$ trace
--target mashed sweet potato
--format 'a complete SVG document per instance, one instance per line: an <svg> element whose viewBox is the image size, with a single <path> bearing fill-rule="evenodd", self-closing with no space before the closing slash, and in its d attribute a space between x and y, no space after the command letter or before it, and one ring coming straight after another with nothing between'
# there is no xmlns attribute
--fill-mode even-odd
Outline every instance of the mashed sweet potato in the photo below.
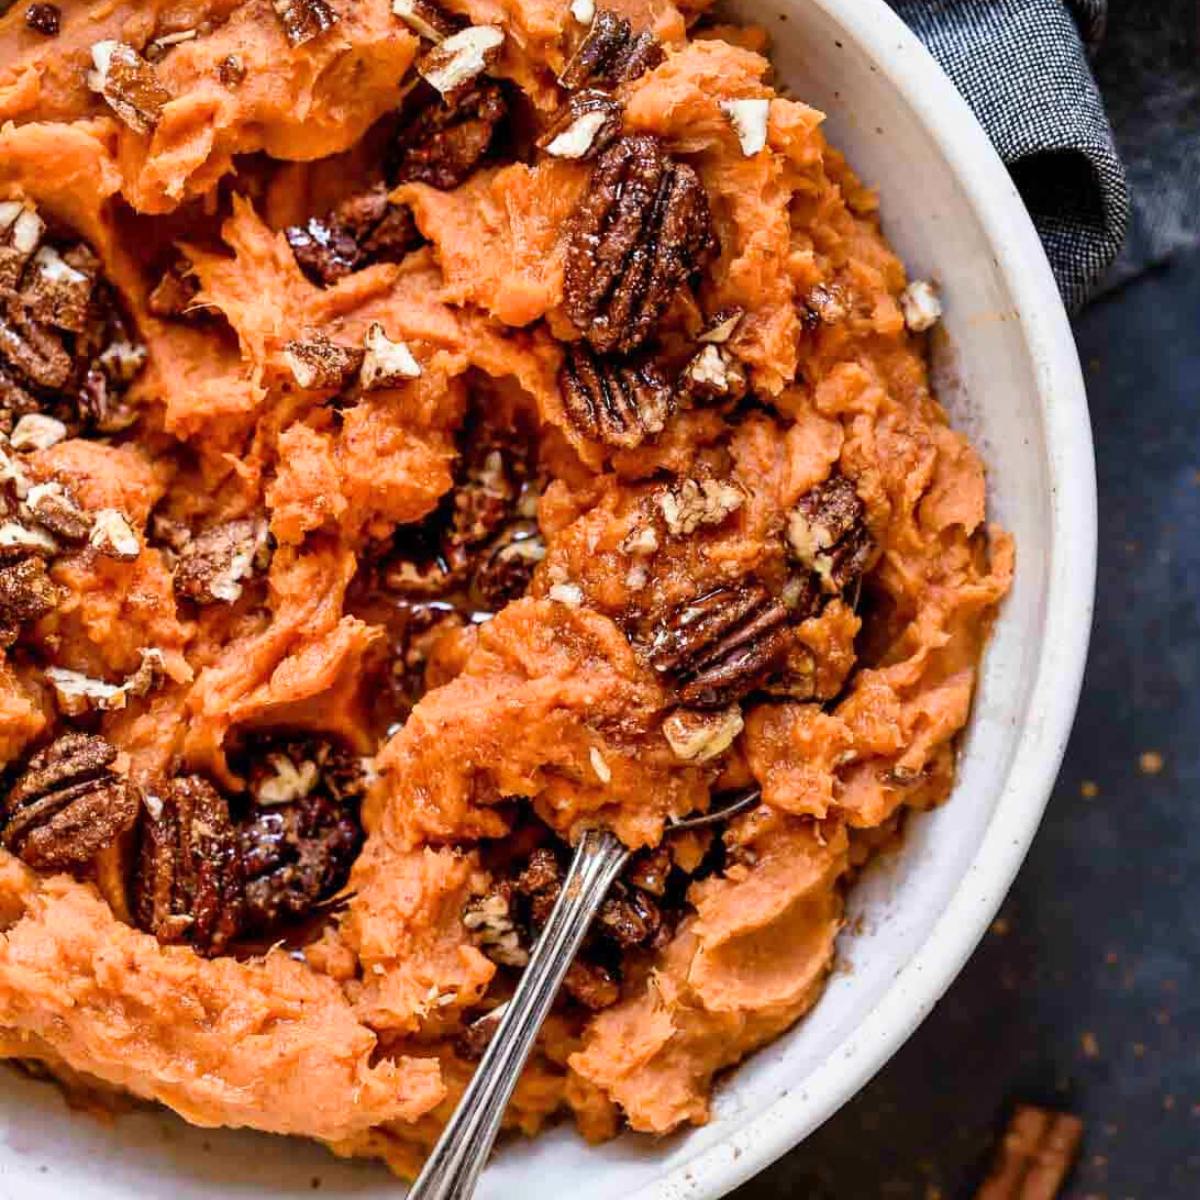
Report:
<svg viewBox="0 0 1200 1200"><path fill-rule="evenodd" d="M906 812L946 800L988 630L1014 566L1011 539L986 521L984 466L930 394L922 330L933 320L881 233L875 198L822 136L820 112L775 94L762 31L706 27L703 2L620 0L583 30L558 0L444 0L436 20L504 31L481 73L436 91L425 81L432 44L381 0L64 1L57 36L29 27L19 3L0 26L0 430L0 627L0 758L10 830L0 854L0 1053L166 1104L192 1123L304 1135L412 1175L469 1077L479 1020L507 994L554 892L553 863L583 826L605 824L641 854L523 1077L508 1122L527 1134L568 1110L589 1139L705 1122L714 1077L793 1024L816 1002L834 959L846 883ZM83 788L137 791L141 816L65 869L37 869L15 828L48 785L36 765L74 730L113 750ZM56 280L86 278L110 339L70 389L12 347L48 338L84 361L86 330L29 291L13 213L37 214ZM670 834L670 821L753 784L763 804L708 840ZM164 822L201 787L222 818L163 861ZM562 143L574 90L603 115ZM583 79L577 48L603 32L599 66ZM631 355L610 355L597 330L609 338L643 328ZM333 762L356 762L362 790L335 787ZM607 192L604 171L624 152L631 166ZM651 204L619 207L648 178ZM69 859L75 833L46 825ZM230 937L205 942L216 913Z"/></svg>

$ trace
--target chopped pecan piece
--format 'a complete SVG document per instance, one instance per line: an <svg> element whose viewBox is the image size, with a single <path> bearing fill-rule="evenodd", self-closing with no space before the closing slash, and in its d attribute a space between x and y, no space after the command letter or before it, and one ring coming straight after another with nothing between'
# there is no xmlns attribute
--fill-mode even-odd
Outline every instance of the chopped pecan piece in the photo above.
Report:
<svg viewBox="0 0 1200 1200"><path fill-rule="evenodd" d="M815 575L822 590L828 594L840 593L860 576L870 561L875 546L865 524L865 508L851 481L840 474L836 474L800 498L789 516L787 534L789 546L799 561Z"/></svg>
<svg viewBox="0 0 1200 1200"><path fill-rule="evenodd" d="M301 270L317 285L329 286L350 273L377 262L397 262L421 240L411 214L407 208L389 203L386 187L378 186L344 201L322 218L310 218L304 225L287 227L285 235Z"/></svg>
<svg viewBox="0 0 1200 1200"><path fill-rule="evenodd" d="M492 961L504 966L523 967L528 963L529 953L521 943L521 937L514 920L510 885L503 884L495 890L472 900L463 910L462 919L464 927L473 934L482 953Z"/></svg>
<svg viewBox="0 0 1200 1200"><path fill-rule="evenodd" d="M33 757L4 800L7 821L3 834L4 846L37 870L61 870L87 863L133 824L138 814L138 795L134 787L111 769L118 750L103 738L74 732L63 735Z"/></svg>
<svg viewBox="0 0 1200 1200"><path fill-rule="evenodd" d="M74 247L74 262L47 244L39 248L25 272L22 282L21 298L33 320L75 333L84 332L90 316L90 304L100 264L84 246Z"/></svg>
<svg viewBox="0 0 1200 1200"><path fill-rule="evenodd" d="M21 417L38 412L39 402L21 383L13 374L6 370L2 359L0 359L0 433L11 434Z"/></svg>
<svg viewBox="0 0 1200 1200"><path fill-rule="evenodd" d="M655 498L669 532L675 536L691 536L699 527L720 525L745 502L745 494L738 486L712 478L699 479L687 478L660 490Z"/></svg>
<svg viewBox="0 0 1200 1200"><path fill-rule="evenodd" d="M13 430L10 439L11 448L18 451L35 451L48 449L65 439L68 435L67 426L56 418L35 411L20 418Z"/></svg>
<svg viewBox="0 0 1200 1200"><path fill-rule="evenodd" d="M399 17L418 35L438 44L463 28L463 20L455 14L448 13L432 0L392 0L392 12Z"/></svg>
<svg viewBox="0 0 1200 1200"><path fill-rule="evenodd" d="M663 61L666 55L656 37L648 31L635 35L629 21L608 9L598 8L584 39L560 76L561 85L570 90L606 85L614 86L634 80Z"/></svg>
<svg viewBox="0 0 1200 1200"><path fill-rule="evenodd" d="M172 96L159 80L154 66L145 60L132 46L113 40L106 40L92 45L91 52L94 68L88 75L88 86L103 97L119 118L135 132L144 135L152 134L161 119L163 109Z"/></svg>
<svg viewBox="0 0 1200 1200"><path fill-rule="evenodd" d="M334 343L322 334L316 333L303 340L295 339L286 343L284 356L297 386L307 390L338 390L348 385L364 364L365 353L362 349Z"/></svg>
<svg viewBox="0 0 1200 1200"><path fill-rule="evenodd" d="M33 556L41 558L51 558L60 548L57 542L49 532L38 527L11 520L0 523L0 564L7 563Z"/></svg>
<svg viewBox="0 0 1200 1200"><path fill-rule="evenodd" d="M697 339L701 344L724 345L732 338L745 316L745 310L737 306L731 306L720 310L709 319Z"/></svg>
<svg viewBox="0 0 1200 1200"><path fill-rule="evenodd" d="M238 840L226 800L202 777L193 775L173 778L157 796L146 795L148 818L143 823L134 894L134 912L138 926L167 944L188 943L204 956L220 955L243 926L243 877Z"/></svg>
<svg viewBox="0 0 1200 1200"><path fill-rule="evenodd" d="M231 89L236 88L244 81L246 74L246 69L241 57L235 54L229 54L222 59L217 67L218 78L224 87Z"/></svg>
<svg viewBox="0 0 1200 1200"><path fill-rule="evenodd" d="M475 1020L466 1026L455 1042L455 1052L466 1061L477 1061L481 1059L500 1024L501 1016L489 1013Z"/></svg>
<svg viewBox="0 0 1200 1200"><path fill-rule="evenodd" d="M199 604L232 603L240 598L245 581L256 572L265 569L269 555L266 524L259 518L243 518L206 529L190 540L182 551L175 570L174 583L176 594Z"/></svg>
<svg viewBox="0 0 1200 1200"><path fill-rule="evenodd" d="M538 142L538 146L554 157L578 160L592 159L605 150L621 133L623 106L607 92L589 89L572 95Z"/></svg>
<svg viewBox="0 0 1200 1200"><path fill-rule="evenodd" d="M746 376L740 365L724 346L716 344L706 344L695 354L682 371L679 382L680 392L690 400L712 401L731 397L740 399L746 392Z"/></svg>
<svg viewBox="0 0 1200 1200"><path fill-rule="evenodd" d="M341 18L324 0L272 0L272 5L282 25L286 38L292 47L301 46L331 29Z"/></svg>
<svg viewBox="0 0 1200 1200"><path fill-rule="evenodd" d="M559 380L564 407L571 420L585 436L618 448L633 448L662 430L673 410L674 398L672 389L660 367L652 359L628 360L597 355L585 343L572 343L567 349Z"/></svg>
<svg viewBox="0 0 1200 1200"><path fill-rule="evenodd" d="M282 805L255 806L239 833L244 876L246 928L260 933L271 929L281 922L304 915L343 887L362 840L362 830L350 810L315 791Z"/></svg>
<svg viewBox="0 0 1200 1200"><path fill-rule="evenodd" d="M491 66L499 54L505 35L500 27L487 25L471 26L460 30L448 37L420 58L417 63L417 72L446 99L454 100Z"/></svg>
<svg viewBox="0 0 1200 1200"><path fill-rule="evenodd" d="M670 850L666 845L661 844L656 848L640 852L631 862L625 873L625 879L631 886L652 896L661 897L665 894L673 863Z"/></svg>
<svg viewBox="0 0 1200 1200"><path fill-rule="evenodd" d="M614 894L604 902L597 917L598 928L623 951L651 942L662 926L662 915L654 901L645 893L635 888L629 888L619 883L614 888Z"/></svg>
<svg viewBox="0 0 1200 1200"><path fill-rule="evenodd" d="M592 1011L599 1011L612 1006L620 999L620 982L612 970L600 963L577 957L569 967L563 981L563 989L580 1004Z"/></svg>
<svg viewBox="0 0 1200 1200"><path fill-rule="evenodd" d="M537 565L544 557L546 552L545 543L535 522L529 521L518 521L507 527L488 548L486 555L475 569L471 585L471 599L478 607L487 611L498 611L509 603L525 595Z"/></svg>
<svg viewBox="0 0 1200 1200"><path fill-rule="evenodd" d="M185 259L179 259L167 269L147 297L147 308L151 314L164 319L175 319L187 316L189 309L201 289L200 281L191 271L191 264Z"/></svg>
<svg viewBox="0 0 1200 1200"><path fill-rule="evenodd" d="M364 357L359 376L359 386L364 392L397 387L409 380L420 377L422 369L405 342L390 340L380 322L373 322L366 333L364 340Z"/></svg>
<svg viewBox="0 0 1200 1200"><path fill-rule="evenodd" d="M733 587L718 587L673 609L655 633L649 647L649 660L656 671L673 679L682 702L699 707L718 708L735 701L760 684L787 649L788 610L756 582Z"/></svg>
<svg viewBox="0 0 1200 1200"><path fill-rule="evenodd" d="M767 97L721 101L720 107L728 118L735 132L744 155L751 157L763 150L767 143L770 103Z"/></svg>
<svg viewBox="0 0 1200 1200"><path fill-rule="evenodd" d="M87 539L92 527L92 518L80 508L69 491L55 480L31 487L25 502L33 518L41 525L63 540L70 542L78 542Z"/></svg>
<svg viewBox="0 0 1200 1200"><path fill-rule="evenodd" d="M25 9L25 24L31 29L47 37L55 37L60 33L61 11L57 5L49 3L32 3Z"/></svg>
<svg viewBox="0 0 1200 1200"><path fill-rule="evenodd" d="M25 309L10 305L7 315L0 318L0 357L32 384L49 391L63 390L74 375L72 359L59 335L52 330L34 321Z"/></svg>
<svg viewBox="0 0 1200 1200"><path fill-rule="evenodd" d="M391 176L397 182L421 182L442 190L456 188L470 176L486 156L509 109L502 88L494 82L481 81L446 100L423 88L415 89L391 146Z"/></svg>
<svg viewBox="0 0 1200 1200"><path fill-rule="evenodd" d="M682 760L700 763L708 761L725 752L741 732L744 724L740 707L735 704L716 711L677 709L663 721L663 732L674 754Z"/></svg>
<svg viewBox="0 0 1200 1200"><path fill-rule="evenodd" d="M89 542L100 554L122 561L135 561L141 554L141 544L137 534L124 514L115 509L105 508L96 512L92 525Z"/></svg>
<svg viewBox="0 0 1200 1200"><path fill-rule="evenodd" d="M34 207L26 202L7 200L0 203L0 289L15 290L18 286L28 263L36 252L45 232L45 225Z"/></svg>
<svg viewBox="0 0 1200 1200"><path fill-rule="evenodd" d="M680 287L701 268L713 245L708 199L698 176L690 166L673 161L654 137L634 134L617 140L597 160L589 187L575 213L566 257L564 295L567 313L598 352L630 352L649 338Z"/></svg>
<svg viewBox="0 0 1200 1200"><path fill-rule="evenodd" d="M59 590L48 575L45 562L40 557L30 557L5 565L0 557L0 646L11 644L15 639L22 623L36 620L53 610L61 600ZM5 552L0 545L0 556Z"/></svg>

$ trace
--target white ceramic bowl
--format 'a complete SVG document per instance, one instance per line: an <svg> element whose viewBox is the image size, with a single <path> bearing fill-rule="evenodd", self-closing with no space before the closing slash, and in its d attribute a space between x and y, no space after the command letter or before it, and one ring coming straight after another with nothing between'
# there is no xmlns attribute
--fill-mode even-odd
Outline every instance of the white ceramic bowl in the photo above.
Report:
<svg viewBox="0 0 1200 1200"><path fill-rule="evenodd" d="M952 802L911 824L902 854L868 875L851 900L862 931L842 939L843 964L807 1020L733 1073L719 1088L710 1125L657 1143L629 1136L590 1150L566 1127L505 1149L483 1179L481 1200L520 1195L526 1200L670 1200L718 1197L789 1149L851 1097L905 1040L945 990L978 942L1025 854L1054 781L1075 708L1088 639L1095 566L1095 487L1090 430L1079 366L1066 316L1036 235L1009 177L963 101L926 52L881 0L744 0L732 8L770 28L779 77L793 92L828 113L828 132L866 180L882 191L885 229L915 277L935 277L945 299L948 342L939 355L940 392L959 426L969 431L989 466L992 514L1016 534L1018 572L990 646ZM397 1196L400 1186L379 1167L338 1163L316 1146L246 1133L195 1130L165 1113L140 1113L107 1126L65 1108L55 1088L4 1073L0 1083L0 1196L39 1200L75 1193L93 1198L235 1195L311 1196L315 1177L324 1196Z"/></svg>

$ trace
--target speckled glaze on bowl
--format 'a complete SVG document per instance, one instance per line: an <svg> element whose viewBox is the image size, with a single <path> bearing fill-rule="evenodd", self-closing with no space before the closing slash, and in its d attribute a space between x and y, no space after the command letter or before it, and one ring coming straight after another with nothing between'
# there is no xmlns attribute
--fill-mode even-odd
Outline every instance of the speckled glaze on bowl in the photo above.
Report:
<svg viewBox="0 0 1200 1200"><path fill-rule="evenodd" d="M480 1199L573 1200L705 1200L722 1195L792 1147L848 1100L900 1046L947 988L979 940L1023 859L1053 784L1073 717L1085 660L1095 573L1096 513L1091 435L1081 374L1069 326L1041 246L1009 177L966 105L933 61L882 0L742 0L729 10L770 29L778 78L797 96L827 112L829 137L882 195L885 230L915 276L937 279L946 305L945 334L936 351L940 395L988 463L992 513L1017 536L1017 574L989 648L952 802L912 823L902 852L867 874L850 901L854 934L842 937L842 965L810 1017L723 1080L709 1125L659 1142L630 1136L590 1149L566 1127L503 1149L482 1181ZM140 1111L109 1126L67 1110L54 1087L3 1072L0 1081L0 1197L42 1200L76 1194L99 1200L130 1197L311 1196L315 1178L324 1197L395 1197L404 1189L380 1167L336 1162L317 1146L249 1133L193 1129L166 1113Z"/></svg>

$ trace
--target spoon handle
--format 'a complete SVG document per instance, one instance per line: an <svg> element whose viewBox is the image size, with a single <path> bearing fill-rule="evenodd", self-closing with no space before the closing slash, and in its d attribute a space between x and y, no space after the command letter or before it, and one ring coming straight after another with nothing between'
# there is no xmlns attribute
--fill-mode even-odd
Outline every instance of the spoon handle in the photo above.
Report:
<svg viewBox="0 0 1200 1200"><path fill-rule="evenodd" d="M472 1194L498 1134L505 1109L565 975L611 885L628 857L628 850L607 830L588 830L579 841L560 894L497 1029L471 1081L408 1196L408 1200L467 1200Z"/></svg>

